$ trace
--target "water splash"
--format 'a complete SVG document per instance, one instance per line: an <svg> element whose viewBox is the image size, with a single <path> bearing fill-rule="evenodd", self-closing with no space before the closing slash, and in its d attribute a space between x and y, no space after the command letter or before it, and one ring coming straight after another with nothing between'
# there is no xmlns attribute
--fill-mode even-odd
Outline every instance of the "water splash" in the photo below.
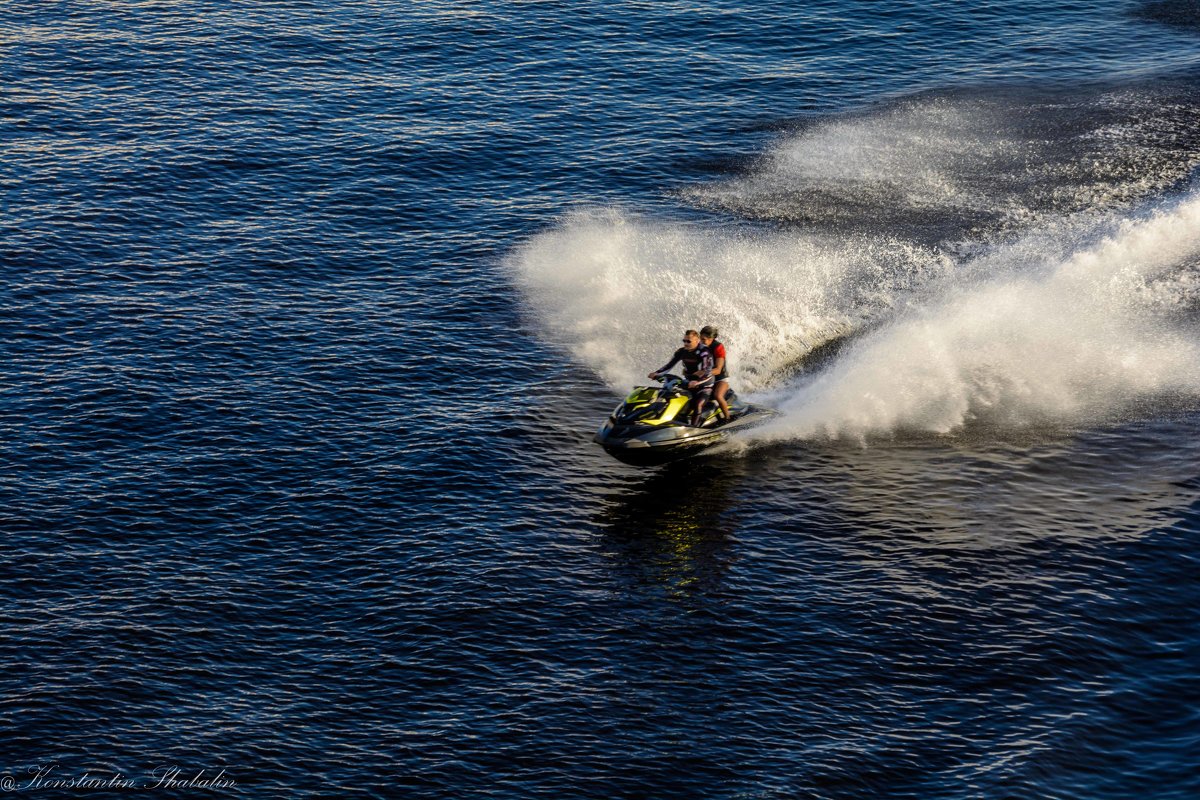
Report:
<svg viewBox="0 0 1200 800"><path fill-rule="evenodd" d="M1198 99L1192 87L1166 85L1033 90L1026 88L919 95L863 112L818 121L778 141L747 173L684 189L681 196L692 204L757 219L818 225L825 229L877 231L887 227L907 237L929 241L970 238L1025 229L1051 214L1064 215L1140 201L1161 193L1187 177L1200 163L1200 140L1194 123Z"/></svg>
<svg viewBox="0 0 1200 800"><path fill-rule="evenodd" d="M757 434L758 439L833 437L864 438L904 431L951 432L973 424L1008 428L1044 424L1087 424L1168 394L1200 398L1200 338L1188 318L1179 316L1178 288L1196 283L1195 259L1200 250L1200 195L1192 194L1156 212L1111 222L1108 234L1066 256L1053 256L1038 270L999 268L1025 263L1031 252L1046 252L1050 233L1043 232L987 255L986 279L954 284L940 301L913 309L855 342L831 368L804 383L775 393L784 416ZM1077 228L1066 239L1084 238Z"/></svg>
<svg viewBox="0 0 1200 800"><path fill-rule="evenodd" d="M716 323L729 347L731 365L743 389L760 388L776 380L813 349L861 328L906 291L951 266L939 252L897 239L823 236L818 234L715 231L683 223L656 222L612 208L575 212L553 229L529 241L512 256L511 266L547 335L620 392L666 361L685 329Z"/></svg>

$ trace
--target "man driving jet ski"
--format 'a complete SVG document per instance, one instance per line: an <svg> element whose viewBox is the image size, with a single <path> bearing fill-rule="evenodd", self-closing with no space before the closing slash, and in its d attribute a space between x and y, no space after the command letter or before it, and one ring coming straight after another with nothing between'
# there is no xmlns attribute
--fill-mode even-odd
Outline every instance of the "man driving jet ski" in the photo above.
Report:
<svg viewBox="0 0 1200 800"><path fill-rule="evenodd" d="M688 388L692 393L694 409L690 425L698 426L702 417L702 413L712 393L715 381L713 373L714 361L711 352L701 343L699 333L694 330L686 330L682 340L684 346L676 350L671 359L666 365L647 375L652 379L658 379L659 375L667 372L677 363L682 363Z"/></svg>

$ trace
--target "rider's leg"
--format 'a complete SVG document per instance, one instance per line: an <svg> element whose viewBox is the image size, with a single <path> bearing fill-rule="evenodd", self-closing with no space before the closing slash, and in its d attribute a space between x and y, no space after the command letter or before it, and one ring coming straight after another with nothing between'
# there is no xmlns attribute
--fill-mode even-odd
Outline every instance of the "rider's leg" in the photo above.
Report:
<svg viewBox="0 0 1200 800"><path fill-rule="evenodd" d="M693 393L693 400L695 408L690 424L693 426L700 426L703 420L703 413L710 398L712 393L712 385L698 387Z"/></svg>
<svg viewBox="0 0 1200 800"><path fill-rule="evenodd" d="M730 419L730 414L728 405L725 399L725 396L729 388L729 384L727 380L722 380L716 384L714 391L713 396L721 412L722 418L726 420Z"/></svg>

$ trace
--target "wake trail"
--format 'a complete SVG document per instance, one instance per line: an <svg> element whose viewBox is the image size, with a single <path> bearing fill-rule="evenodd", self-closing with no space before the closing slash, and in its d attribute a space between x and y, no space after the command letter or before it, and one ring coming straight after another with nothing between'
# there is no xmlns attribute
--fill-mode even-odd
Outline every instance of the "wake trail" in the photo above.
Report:
<svg viewBox="0 0 1200 800"><path fill-rule="evenodd" d="M1086 424L1170 397L1200 398L1200 361L1194 312L1200 307L1200 194L1182 189L1200 167L1199 93L1187 86L1122 86L1066 91L956 92L907 98L878 109L818 121L781 138L750 169L684 190L677 197L710 213L705 222L652 218L612 204L573 211L514 250L506 263L542 336L621 394L668 358L684 329L716 324L728 348L735 389L779 408L782 416L753 435L757 441L831 437L861 439L910 431L949 433L971 426L1020 427L1045 424Z"/></svg>

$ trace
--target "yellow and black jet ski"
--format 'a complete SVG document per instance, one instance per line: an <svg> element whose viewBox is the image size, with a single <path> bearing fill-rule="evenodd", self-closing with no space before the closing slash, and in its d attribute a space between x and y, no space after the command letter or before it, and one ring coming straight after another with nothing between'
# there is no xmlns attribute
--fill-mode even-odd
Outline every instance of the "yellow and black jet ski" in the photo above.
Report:
<svg viewBox="0 0 1200 800"><path fill-rule="evenodd" d="M682 377L672 374L664 374L659 377L662 386L637 386L616 408L601 427L594 438L610 455L625 463L640 466L658 465L694 455L726 439L732 432L755 425L776 414L774 410L740 402L732 388L725 396L730 412L730 419L722 424L716 402L710 401L698 426L690 424L693 413L693 400Z"/></svg>

